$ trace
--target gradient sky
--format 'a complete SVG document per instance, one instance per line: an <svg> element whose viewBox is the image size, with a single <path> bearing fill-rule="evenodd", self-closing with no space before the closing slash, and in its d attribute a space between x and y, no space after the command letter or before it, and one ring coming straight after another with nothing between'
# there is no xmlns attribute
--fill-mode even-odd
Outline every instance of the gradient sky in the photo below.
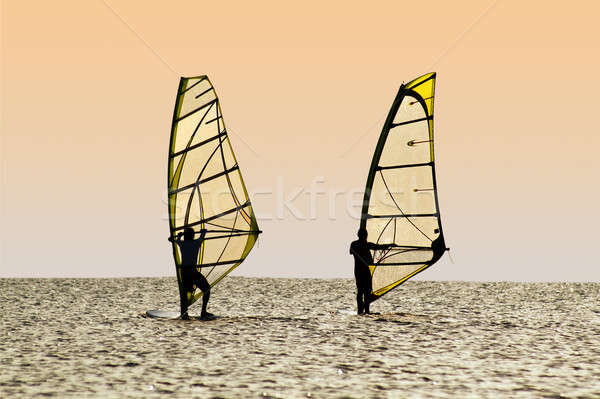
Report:
<svg viewBox="0 0 600 399"><path fill-rule="evenodd" d="M487 1L423 2L376 1L367 3L306 1L293 6L283 2L220 2L40 1L6 0L1 3L2 110L1 277L173 276L174 272L166 213L166 166L171 119L179 77L207 74L216 88L233 145L264 234L248 258L234 274L250 276L297 277L352 277L353 264L347 248L358 228L357 207L348 209L348 201L360 202L372 155L384 120L400 84L432 70L438 72L435 123L439 200L447 244L452 248L453 264L447 256L418 278L431 280L524 281L600 281L600 263L597 257L599 187L598 130L600 50L599 5L594 1L548 2Z"/></svg>

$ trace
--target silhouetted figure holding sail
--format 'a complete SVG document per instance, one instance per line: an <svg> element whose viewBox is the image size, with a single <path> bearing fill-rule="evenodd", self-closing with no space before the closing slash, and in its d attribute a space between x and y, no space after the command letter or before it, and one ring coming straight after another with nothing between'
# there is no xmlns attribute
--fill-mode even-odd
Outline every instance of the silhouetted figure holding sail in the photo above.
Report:
<svg viewBox="0 0 600 399"><path fill-rule="evenodd" d="M202 273L198 271L198 255L206 234L206 229L201 229L199 239L194 239L195 231L189 227L184 229L183 233L179 232L175 238L171 237L168 240L174 242L179 246L181 254L181 283L183 288L180 292L181 296L181 319L190 319L187 313L188 301L188 294L192 295L197 287L203 292L203 300L201 318L206 319L214 316L207 312L207 306L210 296L210 285Z"/></svg>
<svg viewBox="0 0 600 399"><path fill-rule="evenodd" d="M355 264L354 272L357 286L357 302L358 314L370 314L369 306L371 301L372 281L371 271L368 266L374 264L370 250L387 249L393 246L393 244L378 245L367 241L368 233L366 229L360 229L357 234L359 239L351 243L350 250L350 254L354 256Z"/></svg>

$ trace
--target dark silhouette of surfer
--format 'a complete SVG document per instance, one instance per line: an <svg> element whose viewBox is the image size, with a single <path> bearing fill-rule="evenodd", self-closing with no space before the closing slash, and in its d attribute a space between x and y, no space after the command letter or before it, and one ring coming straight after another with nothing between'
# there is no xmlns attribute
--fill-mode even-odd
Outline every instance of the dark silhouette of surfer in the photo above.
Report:
<svg viewBox="0 0 600 399"><path fill-rule="evenodd" d="M355 264L354 271L357 289L357 302L358 314L370 314L369 304L372 300L371 296L372 286L372 278L369 266L374 264L370 250L388 249L394 244L375 244L367 241L368 233L366 229L360 229L357 234L359 239L351 243L350 250L350 254L354 256Z"/></svg>
<svg viewBox="0 0 600 399"><path fill-rule="evenodd" d="M189 317L187 312L188 304L188 294L192 295L197 287L203 292L203 300L201 316L202 319L209 319L215 316L207 312L207 306L210 296L210 285L202 273L198 271L198 255L206 234L206 229L200 230L200 237L195 240L194 236L196 232L191 228L187 227L183 232L178 233L176 237L169 237L169 241L174 242L179 246L181 254L181 283L182 289L180 290L181 300L181 318L187 320Z"/></svg>

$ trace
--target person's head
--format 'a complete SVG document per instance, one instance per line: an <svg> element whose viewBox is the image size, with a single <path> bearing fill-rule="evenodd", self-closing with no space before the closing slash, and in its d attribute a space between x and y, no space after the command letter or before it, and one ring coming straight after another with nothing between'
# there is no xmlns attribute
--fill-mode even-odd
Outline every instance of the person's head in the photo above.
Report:
<svg viewBox="0 0 600 399"><path fill-rule="evenodd" d="M366 240L368 236L368 233L366 229L361 228L360 230L359 228L357 235L360 240Z"/></svg>
<svg viewBox="0 0 600 399"><path fill-rule="evenodd" d="M184 239L187 240L193 240L194 238L195 231L191 228L189 227L184 229Z"/></svg>

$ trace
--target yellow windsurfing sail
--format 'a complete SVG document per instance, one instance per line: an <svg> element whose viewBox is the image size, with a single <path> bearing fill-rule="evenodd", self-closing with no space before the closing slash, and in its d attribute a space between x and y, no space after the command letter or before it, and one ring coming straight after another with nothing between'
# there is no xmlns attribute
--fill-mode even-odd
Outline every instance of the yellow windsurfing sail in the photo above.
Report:
<svg viewBox="0 0 600 399"><path fill-rule="evenodd" d="M250 252L260 232L237 161L234 155L223 119L219 100L212 85L206 75L197 77L181 78L174 113L169 150L168 173L169 222L172 238L189 226L197 232L203 229L207 230L195 267L205 276L210 285L214 285L239 265ZM182 299L190 305L202 295L198 288L193 293L183 292L181 277L181 254L178 245L173 241L173 252Z"/></svg>
<svg viewBox="0 0 600 399"><path fill-rule="evenodd" d="M374 264L370 266L373 286L373 300L378 298L436 262L446 250L439 212L434 158L433 105L436 73L429 73L401 86L385 122L373 158L367 181L361 219L361 227L367 230L370 240L379 244L394 244L390 249L373 253Z"/></svg>

